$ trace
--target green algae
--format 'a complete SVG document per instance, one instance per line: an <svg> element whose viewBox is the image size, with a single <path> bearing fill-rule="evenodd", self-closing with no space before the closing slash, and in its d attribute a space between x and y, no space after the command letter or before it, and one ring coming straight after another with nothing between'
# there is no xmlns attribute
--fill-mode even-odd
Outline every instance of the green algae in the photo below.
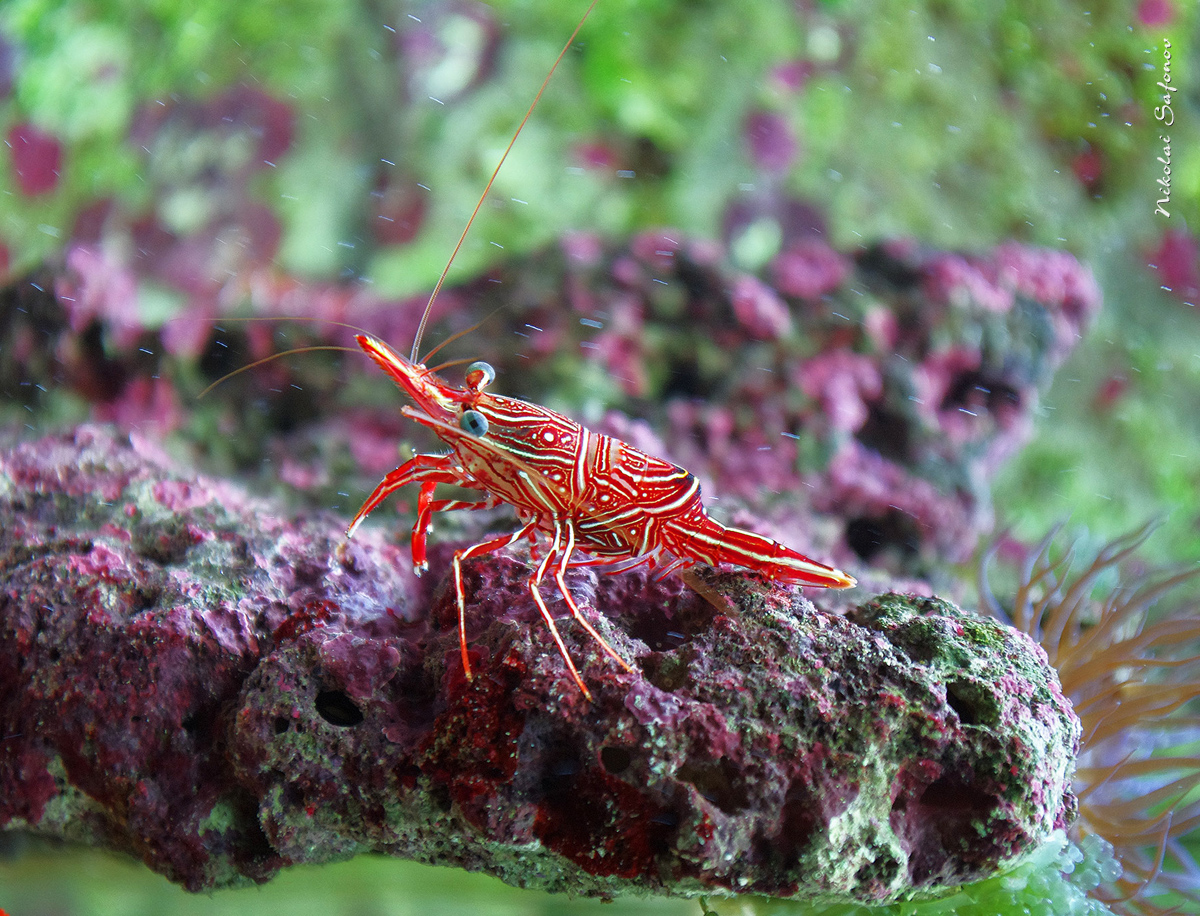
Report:
<svg viewBox="0 0 1200 916"><path fill-rule="evenodd" d="M1160 42L1169 33L1184 81L1196 9L1184 10L1162 35L1129 26L1131 13L1118 4L1098 10L1023 2L992 8L958 1L924 9L894 2L842 3L797 21L787 4L771 2L682 13L679 2L601 3L524 140L500 179L501 194L511 191L527 203L488 215L483 233L519 252L574 225L625 234L633 223L690 225L715 235L726 198L756 177L737 143L746 107L758 105L786 112L805 147L788 183L829 206L835 238L844 241L901 233L935 245L988 245L1012 226L1033 242L1078 245L1152 184L1159 127L1152 117ZM312 182L337 175L341 190L364 184L353 176L390 151L414 169L434 168L430 183L455 208L470 199L487 169L480 152L502 143L553 54L552 37L568 34L581 8L550 2L495 4L515 40L493 85L439 115L398 105L396 78L385 63L387 32L355 4L305 0L280 18L268 0L235 4L213 0L195 4L10 0L0 24L23 48L10 111L62 136L70 149L59 217L102 193L148 203L147 163L125 139L139 104L171 96L205 98L223 86L249 80L312 113L290 158L269 184L264 199L289 200L289 262L318 252L306 233L345 240L359 217L342 196L323 193ZM660 179L617 182L563 176L571 135L639 138L678 164ZM1095 199L1070 176L1070 159L1086 146L1104 150L1106 193ZM1200 150L1177 141L1178 205L1184 213L1199 199ZM409 259L422 276L440 263L461 219L437 217L427 249ZM819 64L803 91L790 98L771 81L768 69L798 58ZM13 231L6 240L23 264L51 241ZM328 271L371 261L348 249L323 262ZM47 210L41 206L9 215L14 231ZM383 251L388 275L398 275L402 251ZM1196 133L1181 115L1179 130Z"/></svg>

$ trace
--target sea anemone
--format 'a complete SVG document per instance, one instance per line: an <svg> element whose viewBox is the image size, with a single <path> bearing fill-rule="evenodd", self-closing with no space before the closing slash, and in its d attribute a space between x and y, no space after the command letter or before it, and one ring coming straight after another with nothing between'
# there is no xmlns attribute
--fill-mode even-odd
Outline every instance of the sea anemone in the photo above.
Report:
<svg viewBox="0 0 1200 916"><path fill-rule="evenodd" d="M1134 556L1156 527L1153 522L1104 544L1081 571L1076 548L1053 550L1058 527L1024 556L1010 609L1003 608L989 586L987 565L995 546L980 567L980 599L991 612L1042 644L1084 726L1075 786L1081 809L1070 836L1080 846L1095 846L1097 837L1109 844L1122 870L1092 889L1092 895L1117 913L1132 916L1195 911L1200 902L1200 868L1194 854L1195 843L1183 839L1200 824L1200 671L1200 621L1193 584L1200 581L1200 563L1177 569L1148 566Z"/></svg>

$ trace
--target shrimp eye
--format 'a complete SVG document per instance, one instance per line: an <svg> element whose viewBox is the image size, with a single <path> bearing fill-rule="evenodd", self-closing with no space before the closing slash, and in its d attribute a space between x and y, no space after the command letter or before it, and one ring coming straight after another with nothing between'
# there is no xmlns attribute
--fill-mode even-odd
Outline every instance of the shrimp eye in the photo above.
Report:
<svg viewBox="0 0 1200 916"><path fill-rule="evenodd" d="M459 425L461 429L470 434L477 437L481 437L486 434L488 427L488 422L485 416L481 412L469 409L463 412L459 419Z"/></svg>
<svg viewBox="0 0 1200 916"><path fill-rule="evenodd" d="M465 379L468 386L474 390L479 391L488 386L495 378L495 370L487 363L480 360L469 365L466 371Z"/></svg>

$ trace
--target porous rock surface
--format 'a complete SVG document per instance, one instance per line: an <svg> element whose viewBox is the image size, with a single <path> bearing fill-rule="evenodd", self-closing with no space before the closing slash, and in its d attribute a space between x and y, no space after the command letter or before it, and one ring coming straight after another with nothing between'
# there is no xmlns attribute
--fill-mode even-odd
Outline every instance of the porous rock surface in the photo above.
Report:
<svg viewBox="0 0 1200 916"><path fill-rule="evenodd" d="M83 426L0 454L0 826L128 851L193 891L266 879L290 864L333 860L368 851L490 872L515 885L592 895L742 893L879 902L927 894L992 874L1072 818L1076 805L1069 784L1080 727L1041 649L1020 633L935 599L882 595L841 616L822 612L798 594L740 573L709 573L708 582L731 600L724 614L672 578L657 584L636 571L610 577L576 569L569 584L602 633L636 669L626 673L569 620L560 621L568 646L596 700L589 704L569 678L524 588L529 569L516 557L491 557L466 565L472 681L462 674L452 590L444 586L451 545L437 545L427 577L413 578L406 551L379 528L345 542L342 519L316 515L297 520L229 485L175 469L145 441Z"/></svg>

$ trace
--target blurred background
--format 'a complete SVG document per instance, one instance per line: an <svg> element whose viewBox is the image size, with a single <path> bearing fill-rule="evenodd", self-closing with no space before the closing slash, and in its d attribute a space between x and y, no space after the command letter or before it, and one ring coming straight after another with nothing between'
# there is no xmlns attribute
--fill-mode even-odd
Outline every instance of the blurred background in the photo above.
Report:
<svg viewBox="0 0 1200 916"><path fill-rule="evenodd" d="M801 213L843 251L890 239L974 252L1011 240L1070 251L1094 271L1106 301L1098 320L1041 400L1033 441L1003 469L993 492L996 519L1019 539L1036 541L1057 521L1093 544L1163 515L1150 549L1163 561L1196 561L1200 540L1200 8L1178 0L1083 3L858 0L715 2L600 0L517 143L451 272L451 284L576 231L617 238L651 227L675 227L723 242L735 267L754 272L778 254L788 220ZM95 393L106 381L36 386L18 371L23 289L45 276L78 292L72 325L103 319L107 337L91 342L102 359L153 334L174 357L204 362L215 324L257 295L284 313L294 288L415 303L433 286L500 154L585 5L558 0L416 3L375 0L7 0L0 8L0 248L6 347L0 350L0 421L23 436L90 419L165 423L174 444L221 470L232 462L211 419L152 387L114 409ZM598 912L601 905L520 892L483 877L372 858L285 874L263 889L191 897L137 865L92 852L27 846L16 841L0 861L0 904L16 914L283 911L297 913ZM620 902L605 912L698 912L694 902ZM391 343L406 350L411 321Z"/></svg>

